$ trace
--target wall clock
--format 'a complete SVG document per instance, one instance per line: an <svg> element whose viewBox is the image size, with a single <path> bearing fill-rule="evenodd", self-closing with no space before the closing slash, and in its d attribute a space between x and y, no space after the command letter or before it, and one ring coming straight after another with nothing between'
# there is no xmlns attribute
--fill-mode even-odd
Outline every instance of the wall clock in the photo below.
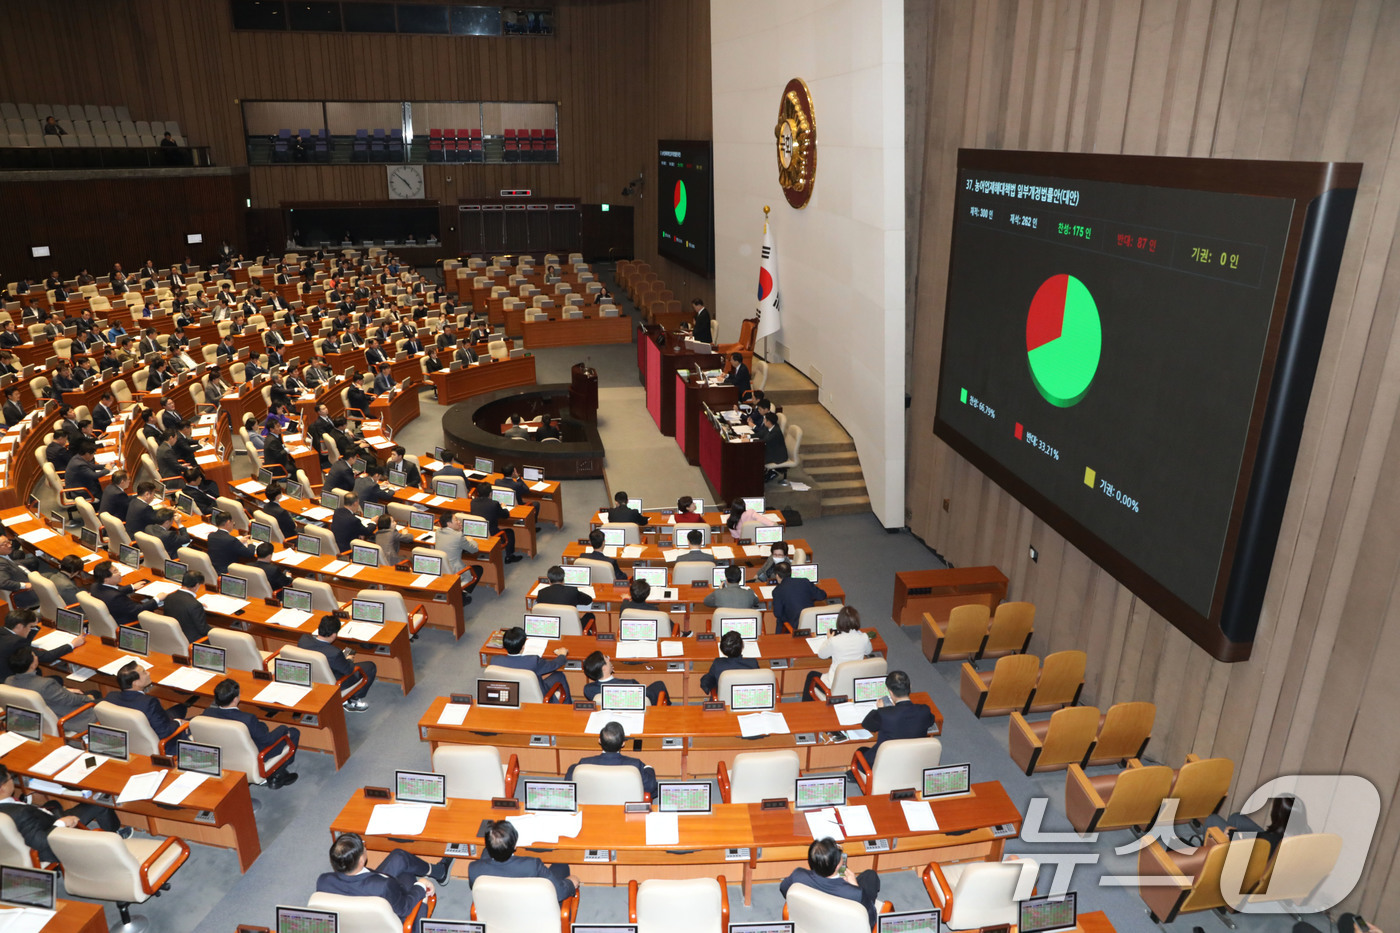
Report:
<svg viewBox="0 0 1400 933"><path fill-rule="evenodd" d="M387 167L387 174L388 194L390 199L416 200L424 197L424 181L423 170L421 166L400 165Z"/></svg>

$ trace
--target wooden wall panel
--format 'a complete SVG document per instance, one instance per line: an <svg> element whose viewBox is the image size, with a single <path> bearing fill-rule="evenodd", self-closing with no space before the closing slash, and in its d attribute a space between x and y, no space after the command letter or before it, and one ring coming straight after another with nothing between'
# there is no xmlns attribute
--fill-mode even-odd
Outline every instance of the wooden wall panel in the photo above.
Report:
<svg viewBox="0 0 1400 933"><path fill-rule="evenodd" d="M1273 775L1303 771L1361 774L1378 785L1387 812L1370 854L1369 869L1348 903L1368 916L1400 916L1400 818L1393 807L1400 767L1400 728L1394 714L1400 691L1392 672L1400 661L1400 358L1395 333L1400 294L1400 155L1395 152L1400 103L1400 5L1368 0L1073 0L1041 3L994 0L933 4L905 3L907 39L911 366L907 491L910 528L960 566L995 561L1012 577L1012 597L1038 602L1036 652L1083 646L1090 654L1086 699L1102 706L1119 700L1152 699L1160 710L1151 754L1176 764L1187 751L1230 756L1238 765L1231 806ZM1365 169L1252 659L1234 666L1217 663L931 434L945 297L956 150L961 146L1248 158L1361 161ZM1025 557L1031 543L1040 550L1037 564Z"/></svg>

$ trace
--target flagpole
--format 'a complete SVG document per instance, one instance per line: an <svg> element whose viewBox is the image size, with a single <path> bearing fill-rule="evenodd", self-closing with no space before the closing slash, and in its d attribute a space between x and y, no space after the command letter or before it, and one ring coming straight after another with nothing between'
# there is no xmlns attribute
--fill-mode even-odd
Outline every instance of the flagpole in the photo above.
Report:
<svg viewBox="0 0 1400 933"><path fill-rule="evenodd" d="M768 353L768 334L764 334L763 358L766 364L771 362ZM764 235L767 236L768 232L768 222L769 214L771 209L769 205L764 205L763 209L765 220Z"/></svg>

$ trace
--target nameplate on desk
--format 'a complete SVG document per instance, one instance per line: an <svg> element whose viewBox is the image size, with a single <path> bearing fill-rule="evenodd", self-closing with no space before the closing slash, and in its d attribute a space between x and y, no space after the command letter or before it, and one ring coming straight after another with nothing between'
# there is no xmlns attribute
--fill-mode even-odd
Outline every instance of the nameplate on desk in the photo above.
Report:
<svg viewBox="0 0 1400 933"><path fill-rule="evenodd" d="M473 701L473 694L453 693L449 695L449 702L453 704L466 705L470 705Z"/></svg>
<svg viewBox="0 0 1400 933"><path fill-rule="evenodd" d="M109 647L117 647L117 641L115 638L106 636L99 636L99 639L102 645Z"/></svg>
<svg viewBox="0 0 1400 933"><path fill-rule="evenodd" d="M891 790L888 798L892 801L897 801L916 798L917 793L915 788L910 787L908 788L902 788Z"/></svg>
<svg viewBox="0 0 1400 933"><path fill-rule="evenodd" d="M243 925L239 925L236 929L235 933L271 933L270 929L266 927Z"/></svg>
<svg viewBox="0 0 1400 933"><path fill-rule="evenodd" d="M781 798L766 798L761 801L761 810L770 810L787 809L789 805L789 800L785 797Z"/></svg>
<svg viewBox="0 0 1400 933"><path fill-rule="evenodd" d="M799 746L806 745L816 745L816 733L799 733L794 736L794 743Z"/></svg>
<svg viewBox="0 0 1400 933"><path fill-rule="evenodd" d="M796 638L800 637L804 638L812 636L812 630L809 628L798 628L793 633L793 637Z"/></svg>
<svg viewBox="0 0 1400 933"><path fill-rule="evenodd" d="M532 747L551 747L553 744L552 736L535 734L530 736L529 745Z"/></svg>
<svg viewBox="0 0 1400 933"><path fill-rule="evenodd" d="M714 632L704 632L698 634L696 637L698 642L709 642L717 640Z"/></svg>
<svg viewBox="0 0 1400 933"><path fill-rule="evenodd" d="M582 545L588 545L589 541L586 539L577 539L577 544Z"/></svg>
<svg viewBox="0 0 1400 933"><path fill-rule="evenodd" d="M722 701L710 700L704 702L702 705L702 711L724 711L726 708L726 704Z"/></svg>
<svg viewBox="0 0 1400 933"><path fill-rule="evenodd" d="M592 701L584 700L582 701L574 701L573 706L576 711L587 711L591 712L596 710L596 704Z"/></svg>
<svg viewBox="0 0 1400 933"><path fill-rule="evenodd" d="M651 809L650 803L646 801L631 801L623 803L624 813L630 814L649 813Z"/></svg>
<svg viewBox="0 0 1400 933"><path fill-rule="evenodd" d="M273 678L272 674L268 671L255 669L251 671L253 679L261 681L271 681Z"/></svg>
<svg viewBox="0 0 1400 933"><path fill-rule="evenodd" d="M849 702L849 696L845 695L832 694L828 694L826 698L826 702L828 706L843 704Z"/></svg>
<svg viewBox="0 0 1400 933"><path fill-rule="evenodd" d="M184 655L172 655L172 661L175 665L188 666L190 662L188 656Z"/></svg>
<svg viewBox="0 0 1400 933"><path fill-rule="evenodd" d="M365 786L363 789L363 796L368 799L376 799L383 800L392 799L392 794L389 788L376 786Z"/></svg>
<svg viewBox="0 0 1400 933"><path fill-rule="evenodd" d="M151 755L150 759L153 766L169 768L174 767L175 762L172 757L164 755Z"/></svg>
<svg viewBox="0 0 1400 933"><path fill-rule="evenodd" d="M505 810L518 810L520 806L519 800L512 797L493 797L491 800L491 808Z"/></svg>
<svg viewBox="0 0 1400 933"><path fill-rule="evenodd" d="M613 642L617 640L616 633L598 633L596 637L599 642Z"/></svg>
<svg viewBox="0 0 1400 933"><path fill-rule="evenodd" d="M787 669L790 665L789 659L783 658L770 659L770 669L776 670Z"/></svg>

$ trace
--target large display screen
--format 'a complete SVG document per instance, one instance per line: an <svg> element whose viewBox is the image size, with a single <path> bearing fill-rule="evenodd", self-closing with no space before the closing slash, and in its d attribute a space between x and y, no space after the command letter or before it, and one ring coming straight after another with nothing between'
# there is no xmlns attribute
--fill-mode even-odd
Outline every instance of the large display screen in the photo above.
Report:
<svg viewBox="0 0 1400 933"><path fill-rule="evenodd" d="M705 140L661 140L658 144L658 189L656 197L658 214L658 254L706 276L713 274L713 171L710 142Z"/></svg>
<svg viewBox="0 0 1400 933"><path fill-rule="evenodd" d="M1288 315L1289 278L1312 194L1294 183L1261 187L1265 162L1251 176L1236 162L964 151L959 166L935 431L1218 657L1246 656L1259 606L1250 619L1225 618L1232 572L1242 533L1257 535L1258 516L1248 519L1254 477L1260 437L1289 427L1269 404L1279 343L1302 326L1304 315ZM1302 385L1304 408L1319 347L1311 346L1311 364L1283 374ZM1265 465L1291 475L1295 448ZM1256 572L1251 592L1263 593Z"/></svg>

